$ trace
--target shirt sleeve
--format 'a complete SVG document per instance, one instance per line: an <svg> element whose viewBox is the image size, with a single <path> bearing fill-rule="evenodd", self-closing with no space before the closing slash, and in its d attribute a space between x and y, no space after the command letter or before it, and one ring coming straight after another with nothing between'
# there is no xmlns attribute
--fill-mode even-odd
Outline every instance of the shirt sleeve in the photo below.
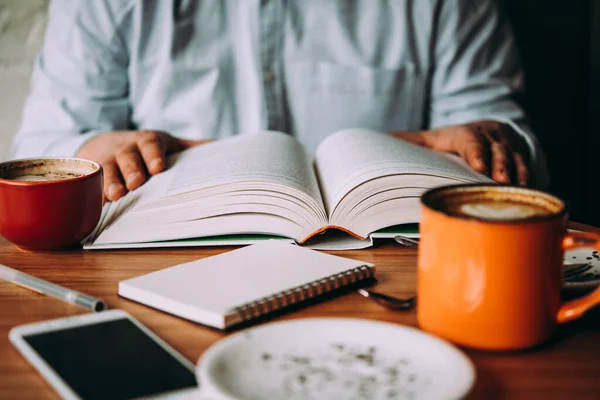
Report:
<svg viewBox="0 0 600 400"><path fill-rule="evenodd" d="M44 43L34 62L29 94L24 105L21 124L13 145L11 157L16 158L47 156L73 156L87 140L100 133L130 128L130 109L128 98L128 52L119 27L125 23L130 11L128 2L120 0L116 3L106 0L83 1L53 0L49 4L48 19Z"/></svg>
<svg viewBox="0 0 600 400"><path fill-rule="evenodd" d="M513 127L528 143L531 155L530 166L534 176L534 185L541 188L548 187L548 178L545 157L536 138L529 127L525 113L516 99L523 94L524 88L523 74L517 49L510 26L501 13L496 1L490 0L440 0L436 21L434 25L433 62L432 91L429 123L431 128L467 123L485 119L503 122Z"/></svg>

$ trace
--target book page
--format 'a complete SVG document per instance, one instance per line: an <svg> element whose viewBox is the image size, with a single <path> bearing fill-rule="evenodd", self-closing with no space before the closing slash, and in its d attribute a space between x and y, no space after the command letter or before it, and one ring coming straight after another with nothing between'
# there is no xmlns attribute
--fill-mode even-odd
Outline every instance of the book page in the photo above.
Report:
<svg viewBox="0 0 600 400"><path fill-rule="evenodd" d="M317 149L315 157L315 166L321 187L321 191L328 214L332 211L342 198L351 190L357 186L372 179L388 175L401 174L422 174L450 178L465 182L492 181L487 177L473 170L465 163L456 157L440 153L393 137L385 133L362 129L350 129L337 132L327 138Z"/></svg>
<svg viewBox="0 0 600 400"><path fill-rule="evenodd" d="M193 190L212 186L244 181L268 180L294 187L306 193L322 204L321 196L316 177L309 158L301 144L289 135L278 132L267 131L262 133L237 136L189 149L179 155L173 167L174 171L174 177L167 191L166 196L176 195Z"/></svg>

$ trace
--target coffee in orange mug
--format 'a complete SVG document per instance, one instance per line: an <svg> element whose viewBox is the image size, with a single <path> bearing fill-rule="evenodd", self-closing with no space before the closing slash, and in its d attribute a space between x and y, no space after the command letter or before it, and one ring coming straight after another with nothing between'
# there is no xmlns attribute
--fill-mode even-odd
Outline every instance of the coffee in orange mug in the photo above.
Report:
<svg viewBox="0 0 600 400"><path fill-rule="evenodd" d="M464 346L484 349L505 350L523 349L542 343L550 337L557 325L580 317L585 311L600 302L600 288L580 299L561 303L560 294L562 282L564 250L585 247L598 248L600 236L594 233L566 232L567 216L564 202L553 196L536 190L498 185L454 185L429 190L421 197L422 213L418 265L418 322L422 329Z"/></svg>

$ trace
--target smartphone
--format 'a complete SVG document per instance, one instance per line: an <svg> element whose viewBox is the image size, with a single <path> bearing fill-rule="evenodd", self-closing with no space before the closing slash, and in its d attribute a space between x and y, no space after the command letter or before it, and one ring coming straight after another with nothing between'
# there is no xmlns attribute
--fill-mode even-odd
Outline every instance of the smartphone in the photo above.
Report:
<svg viewBox="0 0 600 400"><path fill-rule="evenodd" d="M12 329L9 334L10 341L64 399L111 399L150 398L187 398L198 391L194 371L194 365L127 313L121 310L111 310L98 313L88 314L19 326Z"/></svg>

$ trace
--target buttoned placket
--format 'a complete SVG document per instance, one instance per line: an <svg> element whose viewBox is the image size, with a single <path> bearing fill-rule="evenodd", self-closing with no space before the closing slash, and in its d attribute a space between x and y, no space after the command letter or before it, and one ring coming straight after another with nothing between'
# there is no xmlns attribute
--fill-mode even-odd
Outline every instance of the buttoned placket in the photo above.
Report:
<svg viewBox="0 0 600 400"><path fill-rule="evenodd" d="M267 129L288 132L287 104L283 75L282 55L283 51L284 17L284 0L261 0L261 7L259 17L259 38L260 58L266 116Z"/></svg>

